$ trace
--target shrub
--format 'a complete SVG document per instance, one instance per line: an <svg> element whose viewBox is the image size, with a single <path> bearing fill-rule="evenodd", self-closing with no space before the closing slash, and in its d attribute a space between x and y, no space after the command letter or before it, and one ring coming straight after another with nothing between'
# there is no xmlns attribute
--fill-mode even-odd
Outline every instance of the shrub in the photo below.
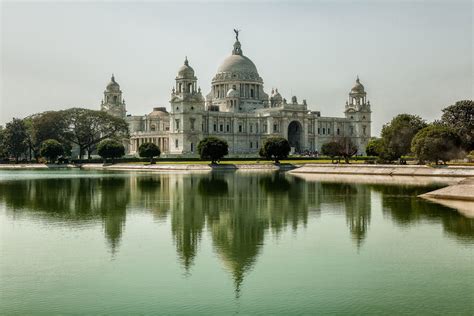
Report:
<svg viewBox="0 0 474 316"><path fill-rule="evenodd" d="M259 151L259 155L266 158L266 159L273 160L277 163L282 159L287 158L290 152L291 148L289 142L285 138L281 137L270 137L265 140L263 145Z"/></svg>
<svg viewBox="0 0 474 316"><path fill-rule="evenodd" d="M335 158L340 156L341 148L341 144L335 141L331 141L333 142L329 142L322 145L321 150L322 154L330 157L333 163L334 163ZM340 158L336 160L338 160L339 163L340 159Z"/></svg>
<svg viewBox="0 0 474 316"><path fill-rule="evenodd" d="M369 156L380 156L383 150L383 140L380 138L375 138L375 137L370 139L366 147L366 155Z"/></svg>
<svg viewBox="0 0 474 316"><path fill-rule="evenodd" d="M105 160L109 158L112 159L112 163L113 163L115 158L117 158L122 157L125 153L125 149L123 145L119 142L115 140L111 139L107 139L100 142L97 148L98 154Z"/></svg>
<svg viewBox="0 0 474 316"><path fill-rule="evenodd" d="M139 156L142 157L150 158L150 164L154 164L155 163L153 158L156 156L160 156L161 152L160 149L156 144L148 142L149 143L144 143L139 146Z"/></svg>
<svg viewBox="0 0 474 316"><path fill-rule="evenodd" d="M226 141L215 137L207 137L200 141L198 145L198 152L202 160L211 160L211 164L216 164L221 159L228 154L228 145Z"/></svg>
<svg viewBox="0 0 474 316"><path fill-rule="evenodd" d="M41 156L46 158L50 163L54 163L58 157L63 155L64 153L64 149L63 145L56 140L54 139L49 139L44 141L43 141L40 148L40 154Z"/></svg>

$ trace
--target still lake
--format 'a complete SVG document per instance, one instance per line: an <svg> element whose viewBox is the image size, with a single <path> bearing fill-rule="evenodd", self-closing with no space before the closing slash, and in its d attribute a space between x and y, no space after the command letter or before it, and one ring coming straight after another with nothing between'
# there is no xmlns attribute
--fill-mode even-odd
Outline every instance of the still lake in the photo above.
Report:
<svg viewBox="0 0 474 316"><path fill-rule="evenodd" d="M163 173L68 171L0 171L0 314L157 314L326 314L473 314L474 307L474 219L463 216L454 209L423 200L418 195L442 186L438 183L364 184L323 179L309 180L282 173L263 172Z"/></svg>

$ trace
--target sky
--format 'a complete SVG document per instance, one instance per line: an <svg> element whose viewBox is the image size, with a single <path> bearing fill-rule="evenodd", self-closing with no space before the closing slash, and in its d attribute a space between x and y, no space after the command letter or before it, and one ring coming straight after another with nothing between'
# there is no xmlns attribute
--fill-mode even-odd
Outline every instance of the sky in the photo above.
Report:
<svg viewBox="0 0 474 316"><path fill-rule="evenodd" d="M244 55L254 60L268 94L275 87L289 101L294 94L301 100L306 99L310 110L320 110L322 116L343 116L345 102L357 76L365 86L372 108L372 134L377 137L382 126L394 116L401 113L417 114L429 121L439 118L442 109L458 100L473 99L473 1L267 1L121 2L103 1L23 2L1 1L1 85L0 126L16 117L24 117L38 112L76 107L99 109L105 87L113 73L123 92L129 114L138 115L148 114L155 106L169 106L170 93L178 70L187 55L205 95L210 91L211 80L223 59L231 53L234 40L234 28L242 29L239 37Z"/></svg>

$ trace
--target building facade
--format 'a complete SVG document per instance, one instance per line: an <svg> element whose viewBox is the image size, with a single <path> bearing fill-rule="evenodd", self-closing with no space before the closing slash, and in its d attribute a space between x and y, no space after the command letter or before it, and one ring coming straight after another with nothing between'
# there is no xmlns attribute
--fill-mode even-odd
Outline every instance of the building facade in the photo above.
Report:
<svg viewBox="0 0 474 316"><path fill-rule="evenodd" d="M290 143L293 153L314 152L320 151L323 144L331 141L350 140L358 149L358 154L365 154L365 149L371 134L371 106L364 88L358 77L345 104L344 117L322 117L319 111L309 110L306 100L299 102L295 95L288 101L274 88L269 95L264 91L263 82L254 63L244 54L236 31L236 38L231 55L227 57L219 67L211 83L211 91L204 97L197 83L197 77L187 58L179 69L175 81L175 85L171 92L169 113L165 107L155 107L150 114L143 116L126 115L126 108L120 87L113 76L104 93L101 109L126 119L129 124L131 136L127 152L133 155L137 153L140 145L145 142L152 142L158 145L164 154L171 156L178 155L192 156L197 154L197 143L206 136L215 136L227 140L230 155L256 155L266 138L273 136L284 136Z"/></svg>

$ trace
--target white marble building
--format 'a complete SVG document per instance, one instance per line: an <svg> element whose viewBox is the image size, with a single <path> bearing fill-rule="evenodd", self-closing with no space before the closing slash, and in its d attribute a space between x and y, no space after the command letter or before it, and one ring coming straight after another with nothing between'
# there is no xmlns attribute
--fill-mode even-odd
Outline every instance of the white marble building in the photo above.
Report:
<svg viewBox="0 0 474 316"><path fill-rule="evenodd" d="M160 146L163 153L169 156L180 155L192 156L197 154L197 145L201 139L210 135L220 137L228 142L230 155L256 155L265 138L272 136L282 136L288 139L292 147L293 152L320 151L322 144L345 137L349 138L358 148L358 154L364 154L366 145L371 135L371 108L364 88L358 77L345 105L344 117L322 117L319 111L309 110L305 99L300 104L294 95L289 102L281 96L277 89L271 91L270 95L264 92L263 82L254 63L243 54L237 33L232 53L220 65L211 83L211 90L205 98L198 87L195 72L186 58L175 79L175 86L172 90L170 101L170 113L163 107L156 107L150 114L143 116L126 115L125 102L122 98L122 93L113 76L105 91L101 108L115 115L123 117L130 123L131 138L128 150L129 154L136 154L141 143L146 142L153 142Z"/></svg>

